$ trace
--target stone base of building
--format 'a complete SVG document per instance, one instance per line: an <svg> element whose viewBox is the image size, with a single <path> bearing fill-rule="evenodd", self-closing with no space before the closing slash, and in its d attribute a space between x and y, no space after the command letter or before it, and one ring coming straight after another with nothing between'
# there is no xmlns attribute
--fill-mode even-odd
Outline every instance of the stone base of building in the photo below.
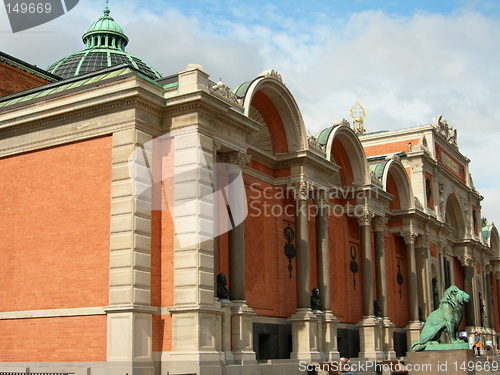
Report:
<svg viewBox="0 0 500 375"><path fill-rule="evenodd" d="M457 375L475 375L475 367L474 356L471 350L448 350L446 351L434 351L412 352L407 352L407 369L409 375L434 375L438 374Z"/></svg>
<svg viewBox="0 0 500 375"><path fill-rule="evenodd" d="M108 363L106 362L40 362L2 362L0 368L2 372L42 373L73 373L76 375L86 375L90 374L95 375L108 375L107 369Z"/></svg>
<svg viewBox="0 0 500 375"><path fill-rule="evenodd" d="M360 347L359 358L360 358L378 361L384 359L384 355L382 352L382 324L380 320L373 316L366 316L358 323L360 339Z"/></svg>
<svg viewBox="0 0 500 375"><path fill-rule="evenodd" d="M324 356L319 352L318 339L321 335L318 329L319 318L309 309L299 309L290 319L292 326L293 346L291 356L292 360L302 360L311 363L324 361Z"/></svg>

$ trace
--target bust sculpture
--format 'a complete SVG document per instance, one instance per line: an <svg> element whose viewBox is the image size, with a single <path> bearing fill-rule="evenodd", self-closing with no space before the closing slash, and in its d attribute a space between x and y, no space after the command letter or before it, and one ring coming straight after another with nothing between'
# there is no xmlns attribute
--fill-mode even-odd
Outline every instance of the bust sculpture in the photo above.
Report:
<svg viewBox="0 0 500 375"><path fill-rule="evenodd" d="M225 273L221 273L217 275L217 297L220 299L229 299L229 292L226 286L227 286L227 281Z"/></svg>
<svg viewBox="0 0 500 375"><path fill-rule="evenodd" d="M311 293L311 309L314 311L321 311L320 303L319 290L318 288L314 288Z"/></svg>

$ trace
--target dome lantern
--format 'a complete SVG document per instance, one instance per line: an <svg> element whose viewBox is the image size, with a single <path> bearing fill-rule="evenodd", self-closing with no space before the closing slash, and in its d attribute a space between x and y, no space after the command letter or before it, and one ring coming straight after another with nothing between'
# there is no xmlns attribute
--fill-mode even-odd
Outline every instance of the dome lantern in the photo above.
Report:
<svg viewBox="0 0 500 375"><path fill-rule="evenodd" d="M127 45L129 40L122 29L114 20L110 15L110 11L108 7L108 0L106 0L106 6L101 17L90 26L87 31L82 37L83 42L85 46L84 50L77 52L62 59L51 65L47 70L50 72L63 78L68 78L81 75L114 66L123 64L127 64L140 72L153 79L161 78L161 74L141 59L130 54L124 50Z"/></svg>

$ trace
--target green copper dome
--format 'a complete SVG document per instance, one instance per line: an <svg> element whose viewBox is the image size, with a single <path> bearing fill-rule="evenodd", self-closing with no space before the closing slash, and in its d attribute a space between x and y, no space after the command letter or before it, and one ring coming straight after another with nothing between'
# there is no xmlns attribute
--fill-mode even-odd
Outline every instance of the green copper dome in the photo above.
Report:
<svg viewBox="0 0 500 375"><path fill-rule="evenodd" d="M85 49L68 56L51 65L47 70L51 73L59 76L63 78L68 78L81 75L113 66L124 64L131 66L152 79L161 78L161 74L144 61L126 52L125 48L129 40L119 25L109 16L110 11L106 5L104 13L97 21L92 24L82 38L85 45Z"/></svg>

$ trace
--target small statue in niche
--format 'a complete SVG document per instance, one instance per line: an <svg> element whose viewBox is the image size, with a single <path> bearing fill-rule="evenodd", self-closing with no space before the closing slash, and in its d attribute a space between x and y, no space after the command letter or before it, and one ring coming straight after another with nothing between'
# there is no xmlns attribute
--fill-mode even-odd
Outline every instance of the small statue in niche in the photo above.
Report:
<svg viewBox="0 0 500 375"><path fill-rule="evenodd" d="M485 308L481 292L479 292L479 309L480 323L481 327L484 327L485 325Z"/></svg>
<svg viewBox="0 0 500 375"><path fill-rule="evenodd" d="M320 292L318 288L314 288L311 293L311 308L314 312L319 311L321 311L320 302L319 292Z"/></svg>
<svg viewBox="0 0 500 375"><path fill-rule="evenodd" d="M226 286L227 286L227 281L225 273L221 273L217 275L217 297L220 299L229 299L229 292Z"/></svg>
<svg viewBox="0 0 500 375"><path fill-rule="evenodd" d="M429 178L426 178L425 181L426 186L425 188L427 201L428 205L431 201L432 203L432 193L431 182Z"/></svg>

